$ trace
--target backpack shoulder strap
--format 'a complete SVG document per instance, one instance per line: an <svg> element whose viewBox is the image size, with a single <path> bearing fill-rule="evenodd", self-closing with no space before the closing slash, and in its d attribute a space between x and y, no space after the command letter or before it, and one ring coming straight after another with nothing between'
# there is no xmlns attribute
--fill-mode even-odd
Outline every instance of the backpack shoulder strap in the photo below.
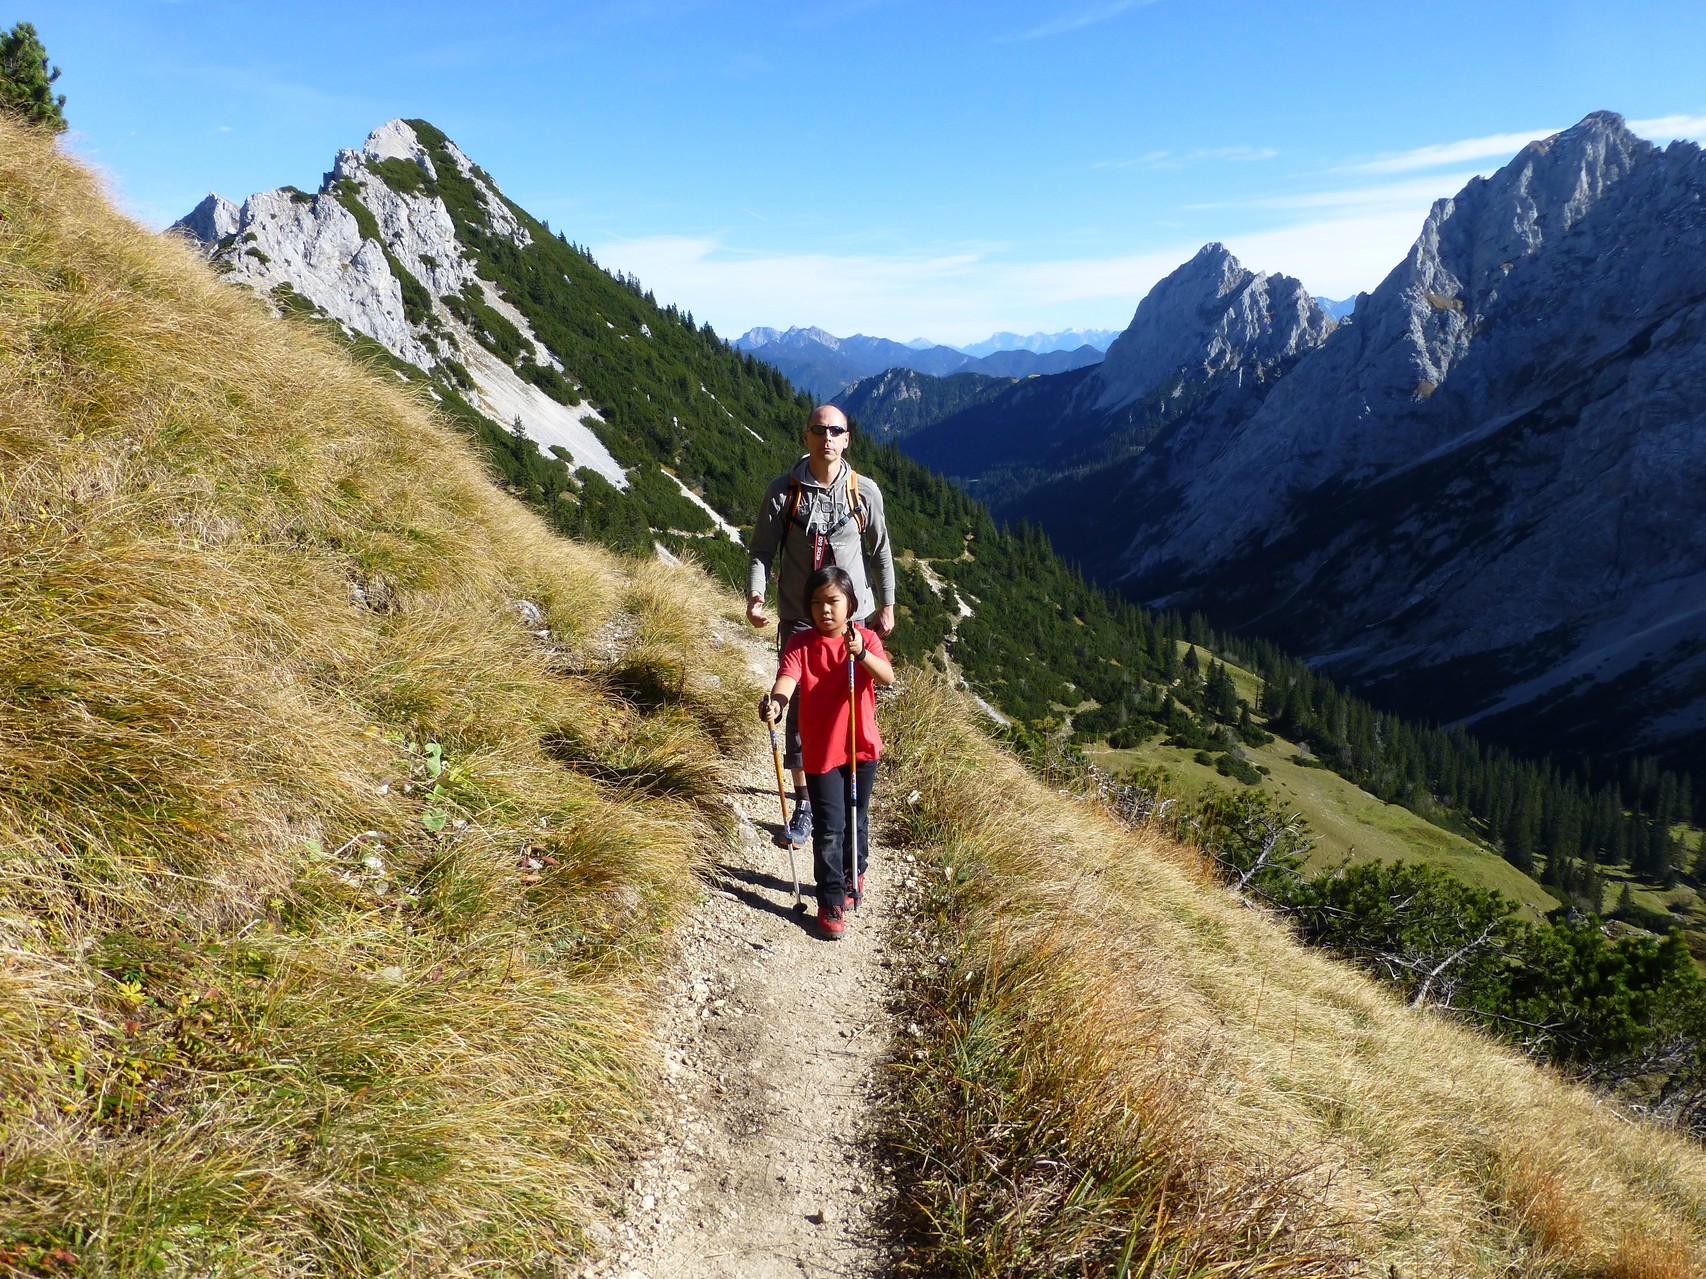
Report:
<svg viewBox="0 0 1706 1279"><path fill-rule="evenodd" d="M849 514L856 520L861 536L866 528L867 506L859 496L857 482L857 473L849 465L847 486ZM783 519L784 528L793 526L802 497L803 487L797 477L789 474L789 492Z"/></svg>
<svg viewBox="0 0 1706 1279"><path fill-rule="evenodd" d="M784 531L794 523L801 498L802 486L797 478L791 472L788 478L789 484L789 493L784 514L783 523Z"/></svg>
<svg viewBox="0 0 1706 1279"><path fill-rule="evenodd" d="M856 472L849 464L847 485L849 509L857 523L861 536L865 530L865 520L866 512L864 504L859 497Z"/></svg>

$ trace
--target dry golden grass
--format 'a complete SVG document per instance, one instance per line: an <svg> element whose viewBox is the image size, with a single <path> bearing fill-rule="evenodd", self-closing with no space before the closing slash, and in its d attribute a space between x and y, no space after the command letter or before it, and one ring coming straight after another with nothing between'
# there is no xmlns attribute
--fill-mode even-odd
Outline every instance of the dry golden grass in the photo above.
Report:
<svg viewBox="0 0 1706 1279"><path fill-rule="evenodd" d="M693 571L628 563L556 539L493 487L462 443L404 390L215 280L183 249L113 216L92 180L38 137L0 126L0 1270L134 1274L528 1274L573 1251L614 1152L637 1121L649 978L665 926L724 833L720 756L742 741L744 672L704 638L717 606ZM1706 1157L1438 1017L1413 1013L1224 895L1194 855L1047 790L987 742L941 686L923 681L887 712L889 794L934 865L930 964L913 994L931 1011L900 1096L919 1235L913 1269L932 1275L1479 1275L1678 1279L1706 1262ZM521 624L520 598L544 610L550 644Z"/></svg>
<svg viewBox="0 0 1706 1279"><path fill-rule="evenodd" d="M696 573L615 559L557 539L493 486L463 442L390 376L362 370L326 341L218 281L184 248L115 216L94 181L41 138L0 122L0 1190L0 1269L135 1274L517 1273L575 1245L613 1151L636 1120L648 985L665 924L693 890L691 867L727 838L721 766L743 672L704 641L714 597ZM551 643L522 625L520 599L542 608Z"/></svg>
<svg viewBox="0 0 1706 1279"><path fill-rule="evenodd" d="M1050 791L984 738L959 697L935 680L918 681L897 701L884 727L892 748L887 794L920 798L896 809L933 871L926 905L945 964L928 963L916 996L941 1033L906 1073L901 1102L917 1215L938 1239L914 1261L920 1273L978 1275L1121 1274L1183 1274L1554 1276L1660 1279L1701 1273L1706 1261L1706 1151L1679 1136L1631 1121L1591 1095L1438 1015L1413 1012L1352 970L1299 947L1281 926L1230 898L1191 850L1123 828L1085 802Z"/></svg>

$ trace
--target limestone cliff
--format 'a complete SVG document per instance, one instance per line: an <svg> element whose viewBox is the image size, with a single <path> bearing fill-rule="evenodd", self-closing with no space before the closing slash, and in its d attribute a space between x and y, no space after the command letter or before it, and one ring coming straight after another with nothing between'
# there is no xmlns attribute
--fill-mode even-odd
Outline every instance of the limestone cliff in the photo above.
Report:
<svg viewBox="0 0 1706 1279"><path fill-rule="evenodd" d="M1435 204L1409 254L1339 328L1238 424L1183 419L1127 469L1098 572L1152 601L1207 610L1222 621L1270 634L1406 708L1439 719L1468 718L1547 747L1693 749L1706 742L1706 333L1706 160L1692 143L1661 149L1633 135L1617 115L1596 113L1566 132L1532 143L1496 173Z"/></svg>
<svg viewBox="0 0 1706 1279"><path fill-rule="evenodd" d="M395 357L426 371L450 369L477 409L502 426L517 428L545 449L555 446L620 488L627 484L625 471L590 427L599 417L590 407L563 403L520 375L527 364L563 371L561 362L490 280L482 277L461 227L441 195L424 189L420 178L438 181L434 161L409 123L394 119L370 133L362 150L341 149L315 195L287 187L253 194L240 207L211 194L173 228L197 240L221 270L282 306L309 308L377 342ZM524 248L531 237L496 185L448 140L442 150L475 194L472 231ZM496 349L481 312L494 313L521 335L515 351Z"/></svg>

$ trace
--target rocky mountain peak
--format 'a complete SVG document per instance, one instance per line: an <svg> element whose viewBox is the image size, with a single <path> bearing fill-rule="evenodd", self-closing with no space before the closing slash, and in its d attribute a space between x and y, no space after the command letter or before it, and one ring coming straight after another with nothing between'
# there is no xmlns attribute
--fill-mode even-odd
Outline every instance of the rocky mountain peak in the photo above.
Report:
<svg viewBox="0 0 1706 1279"><path fill-rule="evenodd" d="M783 341L798 345L808 342L814 342L833 350L839 350L843 344L843 340L818 326L800 327L796 326L789 329L782 337Z"/></svg>
<svg viewBox="0 0 1706 1279"><path fill-rule="evenodd" d="M313 311L377 342L400 361L450 378L489 419L532 437L544 449L558 446L620 488L627 483L625 472L585 423L597 417L589 407L552 398L538 386L540 369L558 375L550 384L567 387L561 362L491 279L481 275L480 255L470 242L491 235L526 250L533 236L496 186L456 145L426 123L392 119L371 132L361 149L341 148L315 195L287 187L256 193L239 206L212 194L173 227L196 241L222 272L280 306Z"/></svg>
<svg viewBox="0 0 1706 1279"><path fill-rule="evenodd" d="M762 326L749 329L734 344L743 349L756 350L765 346L794 349L806 348L812 344L832 351L842 350L844 340L817 326L793 326L784 331ZM845 341L860 341L857 335Z"/></svg>
<svg viewBox="0 0 1706 1279"><path fill-rule="evenodd" d="M1159 283L1140 302L1130 325L1109 347L1101 368L1098 408L1111 409L1139 399L1182 370L1198 378L1299 354L1320 344L1336 326L1299 281L1289 276L1250 272L1221 243L1211 242Z"/></svg>
<svg viewBox="0 0 1706 1279"><path fill-rule="evenodd" d="M1672 165L1650 163L1664 153L1630 132L1619 115L1599 111L1564 132L1530 143L1490 177L1472 179L1457 195L1436 200L1408 254L1359 305L1356 323L1338 332L1279 385L1228 446L1216 430L1202 445L1217 452L1220 481L1238 471L1238 502L1177 520L1169 540L1193 544L1188 554L1205 563L1252 536L1273 536L1291 520L1292 497L1354 470L1364 479L1413 463L1461 435L1482 404L1512 395L1508 371L1525 368L1532 386L1561 385L1599 346L1626 343L1643 324L1642 309L1666 293L1688 294L1699 267L1683 262L1655 275L1631 248L1650 234L1659 253L1676 238L1625 187L1653 188L1643 199L1658 207L1691 207L1686 175L1699 168L1680 154ZM1219 486L1205 475L1189 482L1205 489ZM1145 553L1152 561L1168 553L1152 545Z"/></svg>
<svg viewBox="0 0 1706 1279"><path fill-rule="evenodd" d="M174 224L174 228L184 231L201 243L217 242L235 234L240 223L240 207L215 193L209 193L191 212Z"/></svg>
<svg viewBox="0 0 1706 1279"><path fill-rule="evenodd" d="M408 160L420 166L430 179L436 180L437 174L430 157L413 128L401 119L392 119L371 132L365 142L362 153L373 160L396 159Z"/></svg>
<svg viewBox="0 0 1706 1279"><path fill-rule="evenodd" d="M1629 131L1620 115L1596 111L1568 130L1530 143L1491 177L1472 179L1457 195L1435 201L1409 254L1374 291L1369 312L1376 326L1368 331L1406 367L1405 388L1425 397L1442 386L1467 350L1471 336L1496 308L1513 271L1547 245L1561 241L1622 180L1659 150Z"/></svg>

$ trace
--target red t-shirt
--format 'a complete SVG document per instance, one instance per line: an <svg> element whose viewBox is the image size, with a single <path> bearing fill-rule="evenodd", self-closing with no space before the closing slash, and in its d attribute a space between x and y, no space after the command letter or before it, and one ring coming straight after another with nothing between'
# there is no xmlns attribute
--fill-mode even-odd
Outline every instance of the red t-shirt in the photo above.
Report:
<svg viewBox="0 0 1706 1279"><path fill-rule="evenodd" d="M828 638L814 629L792 636L781 653L779 674L795 679L797 686L794 697L798 705L803 771L810 774L824 774L848 763L849 734L848 651L843 637ZM879 759L883 744L876 726L874 681L862 661L856 664L858 758L862 761ZM865 645L877 657L887 657L881 641L871 629L858 626Z"/></svg>

